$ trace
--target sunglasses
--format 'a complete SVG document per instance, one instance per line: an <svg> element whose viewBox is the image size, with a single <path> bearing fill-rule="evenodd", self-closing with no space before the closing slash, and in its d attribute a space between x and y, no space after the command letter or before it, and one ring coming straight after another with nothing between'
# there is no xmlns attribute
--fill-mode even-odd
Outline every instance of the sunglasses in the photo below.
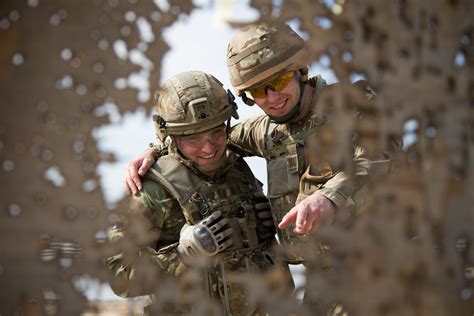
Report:
<svg viewBox="0 0 474 316"><path fill-rule="evenodd" d="M249 88L247 91L255 98L265 98L267 95L267 89L271 89L272 91L279 92L284 89L293 78L294 76L294 71L290 71L280 74L273 78L263 84L256 87Z"/></svg>
<svg viewBox="0 0 474 316"><path fill-rule="evenodd" d="M210 143L216 144L222 141L227 135L226 130L226 126L222 125L207 132L203 132L191 135L183 136L179 136L179 140L182 144L196 148L200 148L204 146L207 141L212 142Z"/></svg>

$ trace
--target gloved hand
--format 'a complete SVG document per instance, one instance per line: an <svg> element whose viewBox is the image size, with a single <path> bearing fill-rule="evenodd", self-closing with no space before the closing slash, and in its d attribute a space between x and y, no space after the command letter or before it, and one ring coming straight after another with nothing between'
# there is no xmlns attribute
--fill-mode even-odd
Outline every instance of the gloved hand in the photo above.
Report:
<svg viewBox="0 0 474 316"><path fill-rule="evenodd" d="M223 217L220 211L216 211L206 218L195 225L191 225L185 224L181 230L179 244L177 248L177 251L181 258L185 259L186 257L197 256L205 256L210 257L227 248L233 243L232 239L228 238L233 232L232 228L228 226L229 220Z"/></svg>

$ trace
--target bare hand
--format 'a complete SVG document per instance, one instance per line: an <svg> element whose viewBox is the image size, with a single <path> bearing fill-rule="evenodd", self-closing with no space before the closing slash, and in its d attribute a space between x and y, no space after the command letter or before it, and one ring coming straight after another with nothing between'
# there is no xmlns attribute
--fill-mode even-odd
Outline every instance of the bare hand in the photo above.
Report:
<svg viewBox="0 0 474 316"><path fill-rule="evenodd" d="M145 175L149 168L154 164L155 160L155 154L153 149L149 148L143 152L140 156L130 162L126 168L125 173L125 188L128 194L137 195L142 189L142 184L139 176Z"/></svg>
<svg viewBox="0 0 474 316"><path fill-rule="evenodd" d="M278 226L281 229L288 227L293 222L295 222L296 226L293 232L301 234L312 233L316 231L322 222L331 221L334 216L335 208L333 202L321 194L316 191L316 192L309 196L291 209L282 219Z"/></svg>

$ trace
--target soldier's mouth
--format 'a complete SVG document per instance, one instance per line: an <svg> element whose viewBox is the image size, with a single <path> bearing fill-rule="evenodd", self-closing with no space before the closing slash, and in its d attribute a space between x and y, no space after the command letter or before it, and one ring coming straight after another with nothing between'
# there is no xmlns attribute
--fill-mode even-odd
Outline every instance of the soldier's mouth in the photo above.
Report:
<svg viewBox="0 0 474 316"><path fill-rule="evenodd" d="M214 153L207 155L201 155L200 158L203 159L211 159L215 157L217 153L217 151L214 152Z"/></svg>
<svg viewBox="0 0 474 316"><path fill-rule="evenodd" d="M286 99L281 102L277 104L272 106L271 109L274 110L278 110L282 108L286 105L288 99Z"/></svg>

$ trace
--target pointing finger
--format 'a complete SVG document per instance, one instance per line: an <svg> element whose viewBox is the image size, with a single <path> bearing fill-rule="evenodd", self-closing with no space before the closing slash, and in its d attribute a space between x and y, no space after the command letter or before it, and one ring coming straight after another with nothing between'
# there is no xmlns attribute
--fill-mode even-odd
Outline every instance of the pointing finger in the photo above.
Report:
<svg viewBox="0 0 474 316"><path fill-rule="evenodd" d="M278 225L278 228L282 229L288 227L290 224L296 220L297 208L295 207L289 211L282 219Z"/></svg>

